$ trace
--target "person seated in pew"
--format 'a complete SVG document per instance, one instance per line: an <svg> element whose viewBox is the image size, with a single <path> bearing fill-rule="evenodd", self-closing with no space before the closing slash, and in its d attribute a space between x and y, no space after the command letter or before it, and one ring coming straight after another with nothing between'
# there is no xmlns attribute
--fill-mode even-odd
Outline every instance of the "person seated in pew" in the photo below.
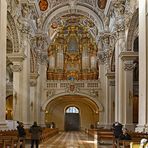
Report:
<svg viewBox="0 0 148 148"><path fill-rule="evenodd" d="M122 129L123 125L121 123L117 122L113 123L113 124L112 128L114 133L115 138L119 138L119 137L122 133Z"/></svg>
<svg viewBox="0 0 148 148"><path fill-rule="evenodd" d="M122 132L119 136L119 140L131 140L132 139L130 135L129 136L127 128L123 128L122 131Z"/></svg>

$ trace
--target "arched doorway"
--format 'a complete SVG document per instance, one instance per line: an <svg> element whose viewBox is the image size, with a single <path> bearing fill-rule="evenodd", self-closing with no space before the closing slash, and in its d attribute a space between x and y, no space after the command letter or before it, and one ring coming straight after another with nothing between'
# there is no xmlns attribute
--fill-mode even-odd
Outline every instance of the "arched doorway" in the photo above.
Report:
<svg viewBox="0 0 148 148"><path fill-rule="evenodd" d="M78 108L74 106L71 106L67 108L65 112L65 121L64 128L65 126L65 131L79 131L80 129L80 118L79 109Z"/></svg>

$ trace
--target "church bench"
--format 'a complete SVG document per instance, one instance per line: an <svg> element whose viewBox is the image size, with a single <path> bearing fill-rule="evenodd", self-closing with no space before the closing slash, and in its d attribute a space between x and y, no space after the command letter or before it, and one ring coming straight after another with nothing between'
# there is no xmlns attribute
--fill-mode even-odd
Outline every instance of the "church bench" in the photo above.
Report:
<svg viewBox="0 0 148 148"><path fill-rule="evenodd" d="M47 140L51 137L57 134L59 133L57 132L59 132L57 128L52 128L54 129L48 128L42 128L42 132L40 138L40 143L41 143ZM31 132L30 134L29 129L25 129L26 133L26 140L31 140Z"/></svg>
<svg viewBox="0 0 148 148"><path fill-rule="evenodd" d="M117 141L116 139L118 147L122 146L124 148L131 147L131 145L130 147L131 143L133 143L134 146L132 146L133 147L137 147L135 145L134 144L137 144L140 143L141 139L145 138L148 139L148 133L141 132L137 132L129 131L129 135L131 136L132 140L121 140L117 139Z"/></svg>
<svg viewBox="0 0 148 148"><path fill-rule="evenodd" d="M97 134L98 137L97 138L99 142L110 141L112 141L113 144L115 139L113 132L114 131L107 130L109 131L98 131Z"/></svg>
<svg viewBox="0 0 148 148"><path fill-rule="evenodd" d="M113 132L111 129L105 129L101 128L103 129L88 129L88 135L93 136L91 137L95 137L93 138L98 140L98 142L102 143L100 142L108 141L112 141L113 144L115 140L115 138Z"/></svg>
<svg viewBox="0 0 148 148"><path fill-rule="evenodd" d="M40 139L40 142L44 142L45 141L57 134L58 134L59 130L56 128L50 129L52 128L47 128L43 129Z"/></svg>
<svg viewBox="0 0 148 148"><path fill-rule="evenodd" d="M18 141L18 137L16 136L8 136L4 135L6 136L2 135L4 136L0 136L0 147L3 148L9 147L10 148L19 148L20 143Z"/></svg>
<svg viewBox="0 0 148 148"><path fill-rule="evenodd" d="M0 131L0 148L6 148L4 147L9 146L11 148L15 148L17 145L19 148L21 143L20 140L23 140L18 137L18 133L17 130L7 130L3 131ZM54 128L55 129L46 128L42 128L42 133L40 137L40 143L41 143L47 140L51 137L57 134L58 134L59 130L58 132L58 129ZM31 138L31 132L30 134L29 129L25 129L26 133L25 141L23 143L25 144L26 141L27 143L30 142Z"/></svg>

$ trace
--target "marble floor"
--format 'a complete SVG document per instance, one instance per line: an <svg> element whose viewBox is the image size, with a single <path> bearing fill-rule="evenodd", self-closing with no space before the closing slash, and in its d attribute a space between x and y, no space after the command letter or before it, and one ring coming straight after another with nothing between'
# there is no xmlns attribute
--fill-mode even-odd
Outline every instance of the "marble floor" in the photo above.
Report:
<svg viewBox="0 0 148 148"><path fill-rule="evenodd" d="M112 146L111 141L105 142L107 143L102 143L100 144L95 140L94 139L83 132L60 132L60 133L51 138L47 141L39 145L41 146L38 147L43 148L112 148Z"/></svg>

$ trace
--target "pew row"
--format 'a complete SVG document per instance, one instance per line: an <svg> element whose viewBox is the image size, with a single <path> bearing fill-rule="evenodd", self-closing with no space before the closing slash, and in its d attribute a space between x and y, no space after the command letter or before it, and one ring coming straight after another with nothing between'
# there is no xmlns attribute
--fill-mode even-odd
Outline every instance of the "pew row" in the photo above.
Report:
<svg viewBox="0 0 148 148"><path fill-rule="evenodd" d="M112 144L114 144L115 140L115 138L112 130L110 129L88 129L88 135L89 135L93 137L98 140L99 143L101 143L105 141L111 141Z"/></svg>
<svg viewBox="0 0 148 148"><path fill-rule="evenodd" d="M138 146L140 143L141 139L146 138L144 139L148 139L148 133L140 132L136 132L130 131L128 132L132 139L133 140L121 140L117 139L116 142L117 140L117 147L121 147L122 145L122 148L126 148L131 147L129 148L134 148L138 147L139 148Z"/></svg>
<svg viewBox="0 0 148 148"><path fill-rule="evenodd" d="M20 144L21 145L24 147L25 147L25 143L30 143L31 138L31 134L29 133L29 129L25 129L26 133L26 135L25 139L20 138L19 139L17 130L10 130L0 131L0 148L7 148L5 147L14 148L20 148ZM54 128L54 129L47 128L43 128L42 130L42 134L41 134L39 142L41 143L44 142L53 136L57 134L58 134L59 130L58 132L58 129Z"/></svg>

